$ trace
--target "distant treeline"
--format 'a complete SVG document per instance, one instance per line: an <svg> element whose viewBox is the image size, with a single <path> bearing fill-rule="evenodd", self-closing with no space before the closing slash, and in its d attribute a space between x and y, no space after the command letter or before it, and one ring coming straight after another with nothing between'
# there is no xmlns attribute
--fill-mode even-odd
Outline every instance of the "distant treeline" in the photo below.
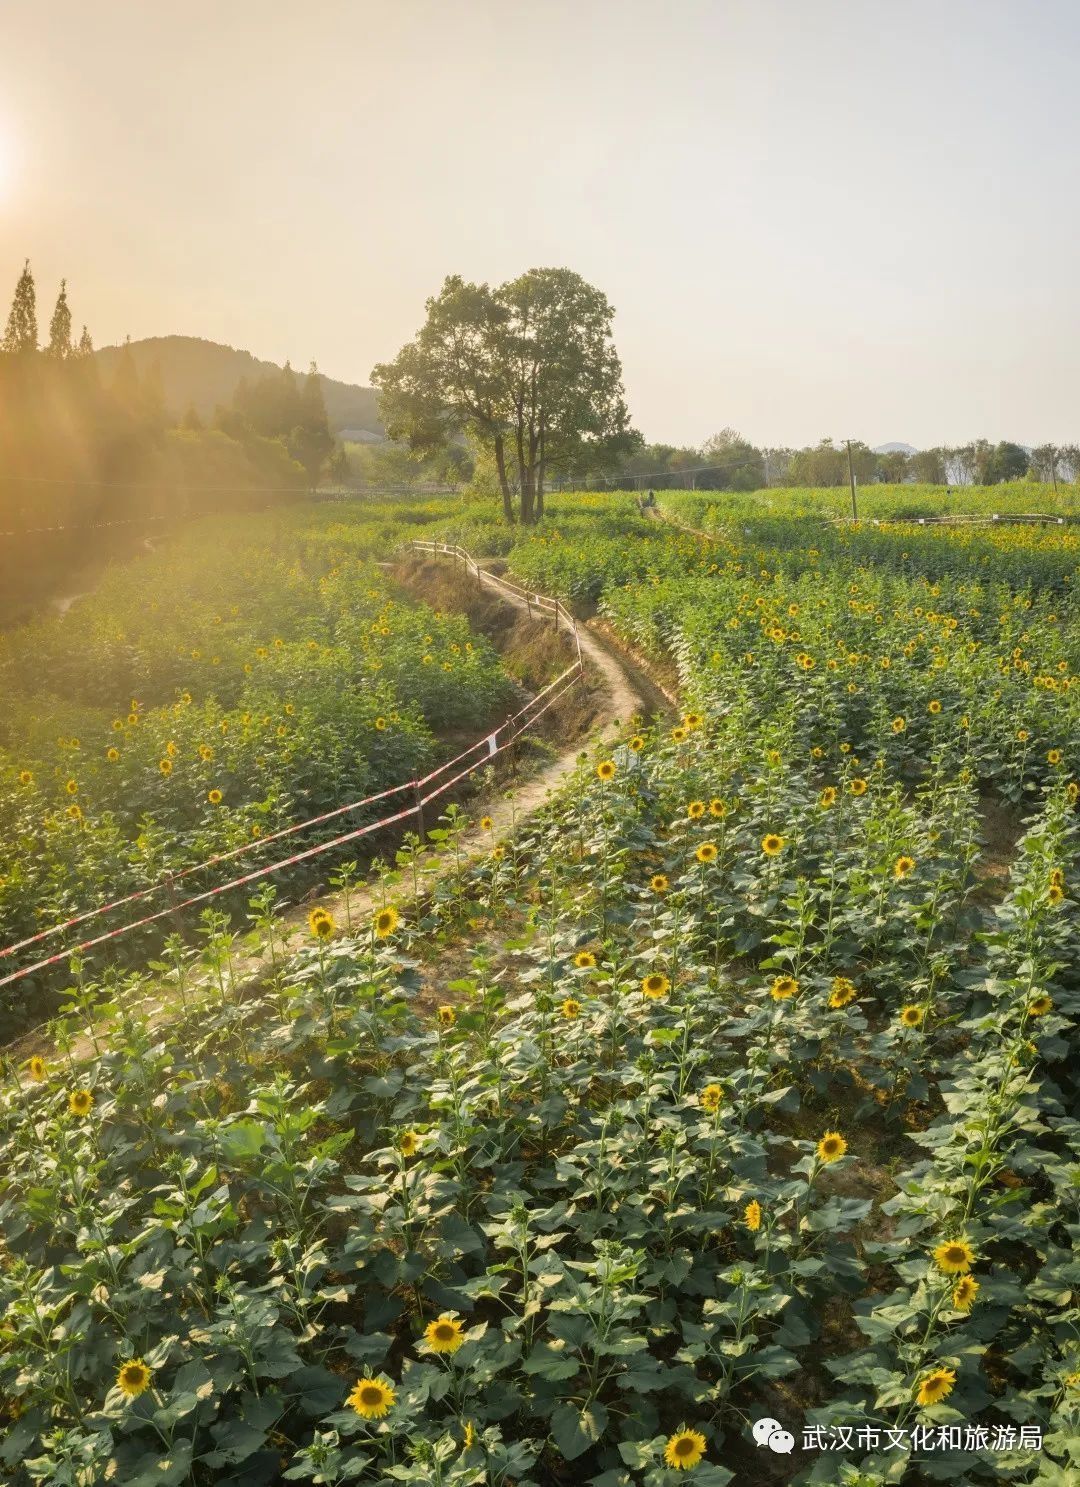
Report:
<svg viewBox="0 0 1080 1487"><path fill-rule="evenodd" d="M849 482L848 445L825 438L816 446L799 449L755 446L728 428L698 448L655 444L641 446L616 469L585 471L572 483L583 487L632 488L644 483L673 488L752 490L768 487L835 487ZM943 446L911 453L901 450L876 453L861 441L851 441L851 468L859 484L915 482L936 485L989 485L1031 477L1045 482L1080 479L1080 447L1045 445L1030 451L1013 442L980 439L961 446Z"/></svg>
<svg viewBox="0 0 1080 1487"><path fill-rule="evenodd" d="M103 544L111 524L135 525L252 506L312 488L330 463L334 450L317 375L297 378L289 368L238 387L232 407L220 408L210 428L192 411L166 408L155 367L139 374L133 357L122 350L108 379L102 377L86 327L74 338L65 282L61 284L44 343L39 339L35 284L28 262L19 277L0 350L0 534L0 623L7 623L50 588L58 568L68 569L75 554ZM99 534L71 545L71 529Z"/></svg>
<svg viewBox="0 0 1080 1487"><path fill-rule="evenodd" d="M564 489L632 489L646 487L749 491L771 487L816 488L847 485L849 479L848 450L830 439L802 449L754 446L732 430L725 430L699 447L646 443L624 459L562 477L555 484ZM1045 445L1030 451L1015 442L978 440L962 446L943 446L911 453L901 450L876 453L863 442L851 441L851 467L859 485L914 483L945 486L987 486L1020 479L1071 482L1080 479L1080 447ZM462 440L420 457L401 444L346 445L345 482L375 488L437 484L454 490L463 487L476 497L497 495L493 469L486 455Z"/></svg>

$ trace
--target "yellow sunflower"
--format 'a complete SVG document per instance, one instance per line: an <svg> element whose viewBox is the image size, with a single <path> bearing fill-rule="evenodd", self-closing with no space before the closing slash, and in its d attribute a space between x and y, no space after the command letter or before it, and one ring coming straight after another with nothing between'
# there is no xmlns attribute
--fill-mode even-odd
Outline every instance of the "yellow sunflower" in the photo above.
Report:
<svg viewBox="0 0 1080 1487"><path fill-rule="evenodd" d="M582 1005L579 1001L573 998L567 998L562 1003L560 1007L561 1016L566 1020L575 1020L581 1016Z"/></svg>
<svg viewBox="0 0 1080 1487"><path fill-rule="evenodd" d="M761 841L761 850L767 856L772 857L778 855L783 849L785 845L785 840L780 836L773 833L769 833L764 836Z"/></svg>
<svg viewBox="0 0 1080 1487"><path fill-rule="evenodd" d="M842 976L837 976L833 980L828 1003L830 1008L837 1009L841 1008L855 999L858 994L856 986L850 979Z"/></svg>
<svg viewBox="0 0 1080 1487"><path fill-rule="evenodd" d="M464 1332L461 1323L447 1314L443 1314L436 1320L428 1324L425 1330L425 1339L428 1347L433 1353L455 1354L465 1341Z"/></svg>
<svg viewBox="0 0 1080 1487"><path fill-rule="evenodd" d="M952 1295L952 1300L954 1309L965 1312L970 1311L980 1288L979 1284L970 1274L964 1274L955 1284Z"/></svg>
<svg viewBox="0 0 1080 1487"><path fill-rule="evenodd" d="M928 703L928 712L932 715L936 715L940 714L942 707L940 700L934 699Z"/></svg>
<svg viewBox="0 0 1080 1487"><path fill-rule="evenodd" d="M762 1218L762 1211L760 1203L756 1199L750 1201L744 1209L743 1220L748 1230L755 1232L760 1229Z"/></svg>
<svg viewBox="0 0 1080 1487"><path fill-rule="evenodd" d="M667 976L662 973L654 972L646 976L642 981L642 994L649 999L658 999L664 997L670 989L670 982Z"/></svg>
<svg viewBox="0 0 1080 1487"><path fill-rule="evenodd" d="M451 1028L455 1025L457 1018L456 1010L451 1004L442 1004L437 1009L437 1020L441 1027Z"/></svg>
<svg viewBox="0 0 1080 1487"><path fill-rule="evenodd" d="M136 1398L147 1389L151 1381L151 1369L140 1359L133 1359L121 1365L117 1375L116 1385L128 1398Z"/></svg>
<svg viewBox="0 0 1080 1487"><path fill-rule="evenodd" d="M94 1103L94 1095L88 1088L78 1088L69 1093L69 1108L72 1114L81 1117L88 1115Z"/></svg>
<svg viewBox="0 0 1080 1487"><path fill-rule="evenodd" d="M384 1417L395 1402L396 1397L393 1389L378 1379L367 1377L359 1379L345 1402L354 1409L357 1414L366 1419L378 1419Z"/></svg>
<svg viewBox="0 0 1080 1487"><path fill-rule="evenodd" d="M906 1027L911 1028L918 1027L924 1019L924 1009L920 1006L912 1004L903 1007L900 1014L900 1021Z"/></svg>
<svg viewBox="0 0 1080 1487"><path fill-rule="evenodd" d="M681 726L676 726L671 731L670 736L673 741L677 743L685 742L689 735L687 729Z"/></svg>
<svg viewBox="0 0 1080 1487"><path fill-rule="evenodd" d="M639 752L645 747L645 740L641 735L636 735L629 740L628 746L632 752Z"/></svg>
<svg viewBox="0 0 1080 1487"><path fill-rule="evenodd" d="M867 791L868 787L866 779L855 777L849 783L849 791L852 796L859 797L863 796Z"/></svg>
<svg viewBox="0 0 1080 1487"><path fill-rule="evenodd" d="M398 911L392 906L384 906L375 916L373 924L375 935L380 938L385 938L393 934L399 923Z"/></svg>
<svg viewBox="0 0 1080 1487"><path fill-rule="evenodd" d="M223 796L220 789L214 788L209 791L207 797L210 804L217 805L222 802Z"/></svg>
<svg viewBox="0 0 1080 1487"><path fill-rule="evenodd" d="M483 816L480 820L479 825L481 830L489 832L493 829L493 819L489 816Z"/></svg>
<svg viewBox="0 0 1080 1487"><path fill-rule="evenodd" d="M722 1102L723 1096L722 1087L716 1083L709 1083L702 1091L699 1102L706 1111L713 1112L717 1110Z"/></svg>
<svg viewBox="0 0 1080 1487"><path fill-rule="evenodd" d="M799 984L797 979L789 975L779 975L773 979L769 994L775 1000L779 1001L788 999L794 996L799 990Z"/></svg>
<svg viewBox="0 0 1080 1487"><path fill-rule="evenodd" d="M702 818L706 811L706 806L704 802L699 800L694 800L689 803L687 807L687 815L692 820L698 820Z"/></svg>
<svg viewBox="0 0 1080 1487"><path fill-rule="evenodd" d="M684 1426L668 1438L664 1451L664 1461L671 1467L677 1470L687 1470L696 1466L703 1458L706 1446L705 1437L698 1432L688 1429Z"/></svg>
<svg viewBox="0 0 1080 1487"><path fill-rule="evenodd" d="M408 1158L414 1156L419 1148L419 1139L415 1132L406 1129L399 1136L397 1140L397 1146L402 1155Z"/></svg>
<svg viewBox="0 0 1080 1487"><path fill-rule="evenodd" d="M1030 1001L1027 1006L1027 1010L1030 1016L1040 1017L1045 1015L1053 1009L1053 999L1047 994L1043 993Z"/></svg>
<svg viewBox="0 0 1080 1487"><path fill-rule="evenodd" d="M724 801L719 798L712 798L709 803L709 814L715 818L724 818L727 813L727 807Z"/></svg>
<svg viewBox="0 0 1080 1487"><path fill-rule="evenodd" d="M657 873L650 880L650 886L655 893L662 893L668 890L669 884L667 877L663 874Z"/></svg>
<svg viewBox="0 0 1080 1487"><path fill-rule="evenodd" d="M596 965L596 957L591 951L583 950L577 953L574 957L574 964L577 969L593 969Z"/></svg>
<svg viewBox="0 0 1080 1487"><path fill-rule="evenodd" d="M597 765L596 774L601 781L609 781L614 778L616 771L616 767L613 761L609 760L604 760Z"/></svg>
<svg viewBox="0 0 1080 1487"><path fill-rule="evenodd" d="M835 787L829 786L822 789L819 796L819 805L823 808L830 808L836 803L837 797L837 791Z"/></svg>
<svg viewBox="0 0 1080 1487"><path fill-rule="evenodd" d="M47 1068L46 1063L43 1057L39 1055L34 1055L28 1061L26 1066L28 1075L30 1079L36 1082L42 1081L46 1078L47 1072Z"/></svg>
<svg viewBox="0 0 1080 1487"><path fill-rule="evenodd" d="M951 1393L956 1380L955 1370L943 1369L934 1369L920 1381L917 1394L917 1402L921 1407L940 1403Z"/></svg>
<svg viewBox="0 0 1080 1487"><path fill-rule="evenodd" d="M893 873L895 879L900 880L907 876L916 866L915 859L907 855L900 855L896 860L894 864Z"/></svg>
<svg viewBox="0 0 1080 1487"><path fill-rule="evenodd" d="M312 935L318 939L329 939L335 933L335 924L331 915L323 908L316 908L311 911L308 917L309 929Z"/></svg>
<svg viewBox="0 0 1080 1487"><path fill-rule="evenodd" d="M953 1239L938 1245L933 1252L934 1261L945 1274L963 1274L970 1270L975 1261L975 1253L971 1245L965 1239Z"/></svg>
<svg viewBox="0 0 1080 1487"><path fill-rule="evenodd" d="M817 1154L822 1163L831 1163L843 1157L847 1151L847 1142L839 1132L827 1131L819 1141L817 1145Z"/></svg>
<svg viewBox="0 0 1080 1487"><path fill-rule="evenodd" d="M704 865L715 861L718 855L718 850L715 844L711 843L702 843L696 850L695 855L697 860Z"/></svg>

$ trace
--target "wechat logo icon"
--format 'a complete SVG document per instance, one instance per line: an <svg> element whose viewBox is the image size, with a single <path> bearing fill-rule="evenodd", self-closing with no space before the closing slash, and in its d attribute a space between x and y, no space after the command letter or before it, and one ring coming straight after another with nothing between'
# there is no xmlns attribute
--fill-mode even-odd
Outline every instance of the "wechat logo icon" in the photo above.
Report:
<svg viewBox="0 0 1080 1487"><path fill-rule="evenodd" d="M792 1434L786 1431L778 1421L767 1416L755 1422L753 1429L753 1436L758 1446L766 1445L774 1452L780 1454L790 1454L794 1447L795 1442Z"/></svg>

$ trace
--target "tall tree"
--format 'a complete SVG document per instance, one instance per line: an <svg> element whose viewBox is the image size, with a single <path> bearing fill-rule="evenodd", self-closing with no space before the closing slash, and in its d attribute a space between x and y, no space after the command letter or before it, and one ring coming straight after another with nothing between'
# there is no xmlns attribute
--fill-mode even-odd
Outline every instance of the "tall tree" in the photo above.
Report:
<svg viewBox="0 0 1080 1487"><path fill-rule="evenodd" d="M916 451L910 458L910 469L915 479L922 484L947 484L946 452L939 447Z"/></svg>
<svg viewBox="0 0 1080 1487"><path fill-rule="evenodd" d="M877 456L877 462L878 472L883 482L894 484L903 483L907 478L910 468L910 457L904 450L892 450L883 452Z"/></svg>
<svg viewBox="0 0 1080 1487"><path fill-rule="evenodd" d="M303 467L308 477L309 488L314 489L325 464L334 450L334 440L330 433L321 382L316 365L313 361L298 395L298 420L290 431L288 442L289 452Z"/></svg>
<svg viewBox="0 0 1080 1487"><path fill-rule="evenodd" d="M38 348L38 332L36 314L36 292L28 258L17 283L8 319L3 344L4 351L16 354L27 354L36 352Z"/></svg>
<svg viewBox="0 0 1080 1487"><path fill-rule="evenodd" d="M1021 479L1027 474L1029 466L1029 458L1025 449L1017 443L1010 441L999 441L994 447L987 463L986 478L987 483L997 483Z"/></svg>
<svg viewBox="0 0 1080 1487"><path fill-rule="evenodd" d="M62 280L55 307L50 322L50 337L46 354L57 360L65 360L73 354L71 335L72 320L66 297L66 280Z"/></svg>
<svg viewBox="0 0 1080 1487"><path fill-rule="evenodd" d="M494 290L450 275L438 296L428 299L424 326L392 362L375 366L371 378L381 394L380 412L389 437L407 440L414 451L431 452L462 432L493 458L506 520L531 524L543 516L544 492L552 471L632 447L638 438L631 429L621 382L621 367L611 339L612 309L604 294L567 269L535 269Z"/></svg>
<svg viewBox="0 0 1080 1487"><path fill-rule="evenodd" d="M700 488L750 491L761 488L765 483L765 464L762 453L733 429L727 427L702 444L698 464L716 466L714 470L703 470L696 480Z"/></svg>

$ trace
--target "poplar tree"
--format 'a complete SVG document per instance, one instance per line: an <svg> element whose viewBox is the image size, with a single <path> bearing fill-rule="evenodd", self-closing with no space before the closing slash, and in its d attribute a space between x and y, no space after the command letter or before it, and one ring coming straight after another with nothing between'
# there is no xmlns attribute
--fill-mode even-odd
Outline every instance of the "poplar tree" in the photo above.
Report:
<svg viewBox="0 0 1080 1487"><path fill-rule="evenodd" d="M16 287L4 337L3 350L10 353L23 354L36 352L38 344L35 285L27 258Z"/></svg>
<svg viewBox="0 0 1080 1487"><path fill-rule="evenodd" d="M50 336L47 352L49 356L57 360L64 360L72 355L71 327L72 321L66 294L66 280L62 280L59 293L50 323Z"/></svg>

